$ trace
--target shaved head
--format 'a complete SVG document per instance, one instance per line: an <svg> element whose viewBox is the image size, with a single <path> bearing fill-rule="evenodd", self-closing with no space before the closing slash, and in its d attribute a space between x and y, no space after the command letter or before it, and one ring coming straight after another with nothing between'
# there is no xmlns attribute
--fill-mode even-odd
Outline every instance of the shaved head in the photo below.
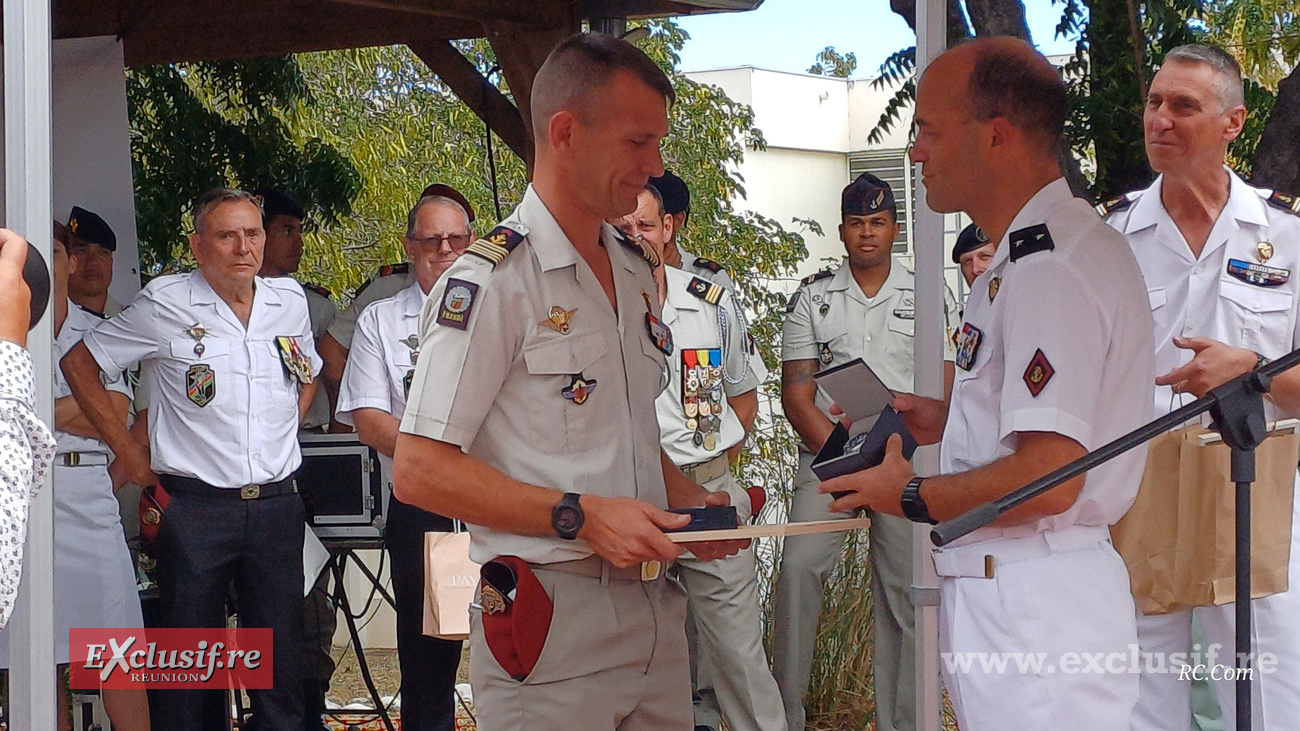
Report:
<svg viewBox="0 0 1300 731"><path fill-rule="evenodd" d="M558 112L567 110L583 121L589 123L605 89L619 71L627 72L661 95L671 104L675 99L675 92L666 74L639 49L624 41L609 35L597 33L584 34L580 33L565 39L551 52L534 79L531 96L531 111L534 138L539 144L547 139L547 128L551 118Z"/></svg>

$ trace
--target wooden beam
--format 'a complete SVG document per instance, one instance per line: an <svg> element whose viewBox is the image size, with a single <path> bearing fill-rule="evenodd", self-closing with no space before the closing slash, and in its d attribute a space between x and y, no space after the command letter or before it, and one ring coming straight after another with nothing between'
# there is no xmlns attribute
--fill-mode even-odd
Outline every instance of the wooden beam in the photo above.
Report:
<svg viewBox="0 0 1300 731"><path fill-rule="evenodd" d="M485 23L488 39L493 49L520 113L522 121L529 136L530 146L532 142L531 92L534 78L551 50L562 40L580 29L580 19L573 15L564 24L547 27L506 23Z"/></svg>
<svg viewBox="0 0 1300 731"><path fill-rule="evenodd" d="M497 21L550 24L559 19L558 8L551 3L536 3L525 0L492 0L488 3L481 0L328 0L332 2L435 17L450 17L480 22Z"/></svg>
<svg viewBox="0 0 1300 731"><path fill-rule="evenodd" d="M533 161L533 148L531 136L518 108L491 83L480 74L477 68L447 40L421 40L408 42L410 49L481 119L523 160L531 172Z"/></svg>

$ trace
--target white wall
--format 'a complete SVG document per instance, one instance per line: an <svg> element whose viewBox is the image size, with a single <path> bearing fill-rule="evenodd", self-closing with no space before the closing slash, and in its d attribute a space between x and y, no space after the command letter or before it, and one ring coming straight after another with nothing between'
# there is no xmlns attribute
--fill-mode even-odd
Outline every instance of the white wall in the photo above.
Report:
<svg viewBox="0 0 1300 731"><path fill-rule="evenodd" d="M739 172L744 176L747 198L735 201L737 209L752 211L776 220L788 230L799 231L804 237L809 255L797 272L801 277L825 267L824 256L838 258L845 253L838 238L837 227L840 221L840 194L848 179L847 156L841 153L823 152L769 147L763 152L747 151ZM793 223L794 217L817 220L826 235L817 236Z"/></svg>
<svg viewBox="0 0 1300 731"><path fill-rule="evenodd" d="M118 241L111 294L119 303L128 303L140 286L137 237L131 167L128 112L122 46L113 37L55 40L53 48L53 207L55 218L65 223L74 204L99 214L113 229Z"/></svg>

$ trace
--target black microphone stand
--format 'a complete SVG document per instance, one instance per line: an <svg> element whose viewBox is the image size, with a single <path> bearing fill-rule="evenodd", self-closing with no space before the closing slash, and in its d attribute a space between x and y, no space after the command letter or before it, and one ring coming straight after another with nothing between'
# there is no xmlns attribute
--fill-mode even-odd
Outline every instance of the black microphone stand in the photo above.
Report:
<svg viewBox="0 0 1300 731"><path fill-rule="evenodd" d="M1212 390L1203 397L1112 441L1079 459L996 500L984 504L936 526L931 533L932 542L940 548L990 523L1008 511L1208 411L1227 445L1232 449L1231 477L1235 485L1235 652L1236 728L1240 731L1249 731L1251 727L1251 692L1250 533L1250 490L1255 477L1255 448L1268 435L1262 396L1269 392L1274 377L1300 364L1299 349L1277 360L1235 378Z"/></svg>

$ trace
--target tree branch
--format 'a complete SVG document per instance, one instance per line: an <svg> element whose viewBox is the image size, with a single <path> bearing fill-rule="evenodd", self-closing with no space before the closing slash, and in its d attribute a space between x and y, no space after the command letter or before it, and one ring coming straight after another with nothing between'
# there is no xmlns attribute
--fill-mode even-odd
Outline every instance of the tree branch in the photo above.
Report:
<svg viewBox="0 0 1300 731"><path fill-rule="evenodd" d="M1291 74L1280 82L1274 108L1267 121L1256 152L1251 182L1257 186L1268 187L1290 194L1300 190L1300 147L1296 142L1300 137L1300 72L1293 70Z"/></svg>

